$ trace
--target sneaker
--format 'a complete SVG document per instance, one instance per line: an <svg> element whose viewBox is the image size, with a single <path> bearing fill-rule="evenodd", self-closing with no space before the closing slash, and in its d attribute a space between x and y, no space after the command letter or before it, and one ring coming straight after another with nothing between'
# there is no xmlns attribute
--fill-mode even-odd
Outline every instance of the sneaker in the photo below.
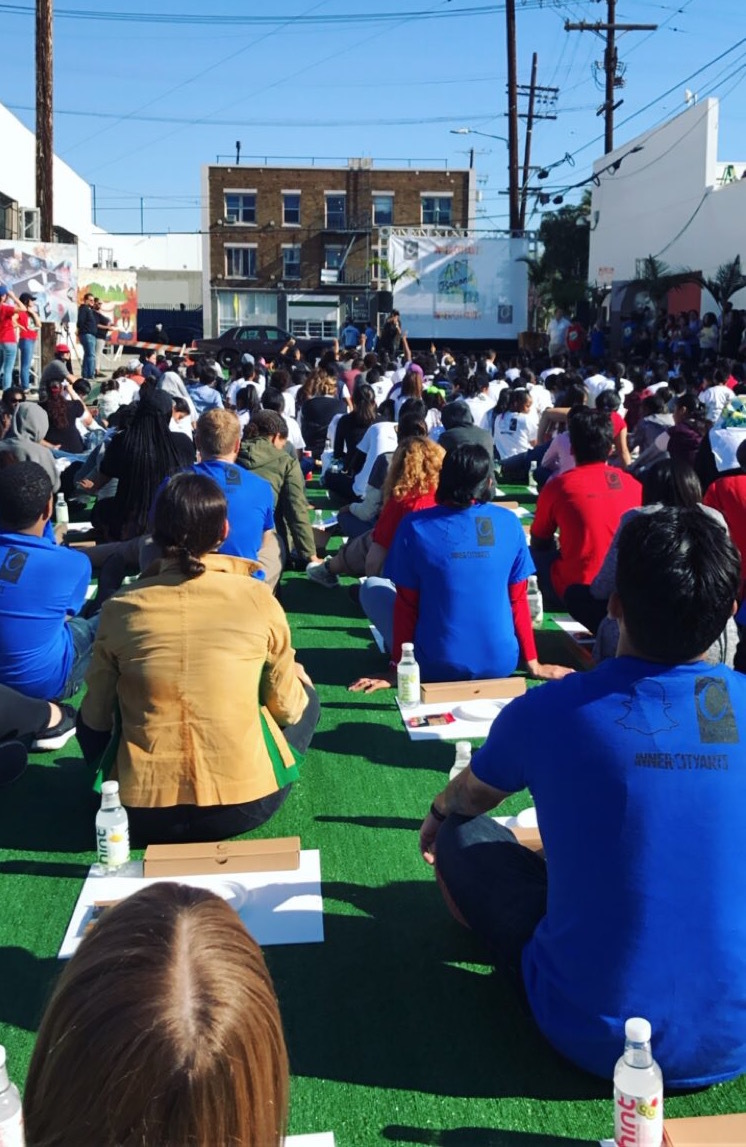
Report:
<svg viewBox="0 0 746 1147"><path fill-rule="evenodd" d="M309 579L329 589L339 587L339 577L330 571L327 560L322 562L311 562L306 567L306 574Z"/></svg>
<svg viewBox="0 0 746 1147"><path fill-rule="evenodd" d="M76 710L70 705L61 703L62 720L54 726L48 727L38 735L32 746L32 751L48 751L60 749L75 735L76 719Z"/></svg>
<svg viewBox="0 0 746 1147"><path fill-rule="evenodd" d="M0 787L11 784L19 778L26 769L28 758L26 747L22 742L15 740L0 743Z"/></svg>

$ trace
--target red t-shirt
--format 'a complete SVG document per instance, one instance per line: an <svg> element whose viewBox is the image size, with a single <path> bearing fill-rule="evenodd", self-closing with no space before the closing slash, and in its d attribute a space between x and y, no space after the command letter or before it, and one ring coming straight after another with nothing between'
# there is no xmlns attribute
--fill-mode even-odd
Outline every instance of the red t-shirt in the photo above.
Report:
<svg viewBox="0 0 746 1147"><path fill-rule="evenodd" d="M28 312L24 312L18 316L19 338L32 341L37 339L38 335L38 330L31 322Z"/></svg>
<svg viewBox="0 0 746 1147"><path fill-rule="evenodd" d="M725 518L732 540L738 549L741 557L742 582L746 582L746 474L725 476L717 479L708 487L703 499L704 505L718 510Z"/></svg>
<svg viewBox="0 0 746 1147"><path fill-rule="evenodd" d="M626 428L626 423L624 418L616 411L610 412L610 416L612 424L614 440L616 439L622 430Z"/></svg>
<svg viewBox="0 0 746 1147"><path fill-rule="evenodd" d="M430 508L436 505L435 500L435 489L424 494L418 493L409 493L399 500L392 496L388 499L383 508L373 531L372 540L388 550L391 546L396 530L402 519L409 513Z"/></svg>
<svg viewBox="0 0 746 1147"><path fill-rule="evenodd" d="M13 343L17 342L17 336L15 324L13 322L13 317L16 312L16 307L6 304L0 304L0 343Z"/></svg>
<svg viewBox="0 0 746 1147"><path fill-rule="evenodd" d="M567 587L576 584L589 585L599 570L623 514L628 510L641 505L642 487L633 477L604 463L593 463L578 466L547 483L539 494L531 535L538 539L551 540L558 527L560 555L551 567L551 580L557 595L563 598Z"/></svg>

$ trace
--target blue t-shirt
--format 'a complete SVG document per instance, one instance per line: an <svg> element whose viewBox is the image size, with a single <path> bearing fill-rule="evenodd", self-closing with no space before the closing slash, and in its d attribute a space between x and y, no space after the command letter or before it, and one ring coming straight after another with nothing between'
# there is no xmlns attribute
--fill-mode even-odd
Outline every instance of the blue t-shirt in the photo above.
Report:
<svg viewBox="0 0 746 1147"><path fill-rule="evenodd" d="M624 1021L631 1016L644 1015L653 1025L653 1051L667 1084L681 1089L728 1080L746 1071L746 920L746 677L723 667L699 663L670 667L624 656L604 663L598 669L537 688L506 706L493 725L487 743L472 759L475 776L506 792L529 787L535 802L549 873L547 912L523 952L523 975L530 1004L539 1027L558 1050L585 1069L609 1079L624 1042Z"/></svg>
<svg viewBox="0 0 746 1147"><path fill-rule="evenodd" d="M61 695L72 667L74 650L71 633L66 623L67 617L78 613L84 602L91 575L91 563L85 554L58 546L48 538L15 533L0 533L0 682L28 696L44 700L53 700Z"/></svg>
<svg viewBox="0 0 746 1147"><path fill-rule="evenodd" d="M535 571L518 518L511 512L489 503L462 509L440 506L407 515L398 527L385 564L384 575L399 586L419 592L418 617L414 636L415 654L424 682L489 678L509 675L516 669L519 654L508 590L510 584L521 582Z"/></svg>
<svg viewBox="0 0 746 1147"><path fill-rule="evenodd" d="M218 552L251 560L257 560L264 531L274 530L274 495L271 485L264 479L236 465L222 461L212 460L195 464L193 468L195 472L211 478L218 484L225 495L228 505L229 535Z"/></svg>
<svg viewBox="0 0 746 1147"><path fill-rule="evenodd" d="M192 401L198 416L210 409L223 409L224 405L220 393L212 387L205 384L192 384L187 387L189 395Z"/></svg>

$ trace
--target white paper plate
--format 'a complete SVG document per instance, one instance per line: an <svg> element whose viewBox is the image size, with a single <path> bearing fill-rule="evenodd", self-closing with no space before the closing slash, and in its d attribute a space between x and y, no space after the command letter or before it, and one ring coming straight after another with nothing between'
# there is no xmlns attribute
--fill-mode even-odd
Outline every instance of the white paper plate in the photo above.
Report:
<svg viewBox="0 0 746 1147"><path fill-rule="evenodd" d="M494 720L502 707L502 702L488 699L464 702L455 707L453 711L455 717L462 720L481 722Z"/></svg>

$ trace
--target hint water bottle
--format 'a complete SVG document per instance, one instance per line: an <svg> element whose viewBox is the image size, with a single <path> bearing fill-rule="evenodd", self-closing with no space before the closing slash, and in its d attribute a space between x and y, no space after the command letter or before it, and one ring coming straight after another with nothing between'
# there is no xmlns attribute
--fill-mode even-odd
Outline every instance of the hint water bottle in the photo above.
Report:
<svg viewBox="0 0 746 1147"><path fill-rule="evenodd" d="M532 575L528 577L527 596L530 614L533 624L540 625L543 621L544 614L543 601L543 596L540 591L536 575Z"/></svg>
<svg viewBox="0 0 746 1147"><path fill-rule="evenodd" d="M617 1062L614 1075L615 1147L661 1147L663 1140L663 1080L660 1067L653 1058L651 1050L651 1025L646 1019L638 1017L627 1019L625 1026L625 1047L623 1056Z"/></svg>
<svg viewBox="0 0 746 1147"><path fill-rule="evenodd" d="M69 509L64 494L60 492L56 497L55 508L55 517L57 525L69 525L70 518L69 513Z"/></svg>
<svg viewBox="0 0 746 1147"><path fill-rule="evenodd" d="M0 1045L0 1147L24 1147L23 1115L20 1095L18 1089L9 1079L6 1066L6 1052L4 1047Z"/></svg>
<svg viewBox="0 0 746 1147"><path fill-rule="evenodd" d="M455 762L449 774L449 780L453 780L457 775L470 766L472 750L471 743L467 741L458 741L455 747Z"/></svg>
<svg viewBox="0 0 746 1147"><path fill-rule="evenodd" d="M412 643L403 643L401 659L397 667L397 697L402 707L410 708L420 704L420 673L419 666L414 657L414 647Z"/></svg>
<svg viewBox="0 0 746 1147"><path fill-rule="evenodd" d="M101 807L96 817L96 835L98 859L98 871L103 874L115 871L129 862L130 854L128 819L127 814L120 801L118 781L107 781L102 783L102 800Z"/></svg>

